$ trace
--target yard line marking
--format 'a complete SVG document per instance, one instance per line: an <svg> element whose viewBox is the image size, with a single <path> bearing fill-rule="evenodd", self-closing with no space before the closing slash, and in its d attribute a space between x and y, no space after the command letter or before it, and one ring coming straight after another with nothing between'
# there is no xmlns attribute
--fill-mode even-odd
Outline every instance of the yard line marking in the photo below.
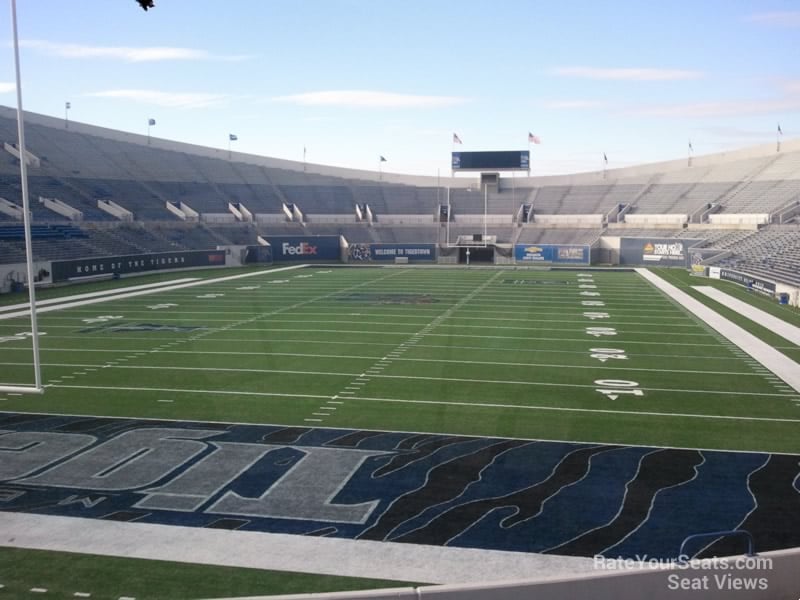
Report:
<svg viewBox="0 0 800 600"><path fill-rule="evenodd" d="M572 365L541 363L525 363L494 361L478 361L447 359L425 358L398 358L397 361L420 362L437 362L461 364L479 364L503 366L536 367L579 369L604 369L634 371L700 374L727 375L746 376L760 376L756 373L746 373L723 371L713 371L669 369L640 368L624 366L624 367L585 365Z"/></svg>
<svg viewBox="0 0 800 600"><path fill-rule="evenodd" d="M257 397L280 397L295 398L326 399L330 396L311 394L283 393L265 392L246 392L226 390L203 390L187 389L165 388L110 386L59 385L55 386L50 385L46 387L55 387L67 389L85 389L108 390L142 392L140 391L155 392L179 393L192 394L209 394L232 395L249 395Z"/></svg>
<svg viewBox="0 0 800 600"><path fill-rule="evenodd" d="M304 418L304 421L307 422L322 422L322 419L306 418Z"/></svg>
<svg viewBox="0 0 800 600"><path fill-rule="evenodd" d="M280 328L276 329L215 328L204 331L204 338L233 331L243 332L290 333L294 332L311 333L344 333L353 336L359 335L382 336L403 336L407 333L397 332L351 330L292 329ZM534 337L478 335L477 334L429 333L427 337L491 339L533 341L586 342L585 338L549 337L538 336ZM697 343L672 341L669 346L680 346L714 348L720 348L720 343ZM654 341L631 340L616 338L627 344L634 344L663 347L664 343L658 340ZM316 343L328 343L378 345L397 347L397 343L355 342L327 341L323 340ZM253 339L215 337L208 342L253 342ZM662 333L624 331L624 335L643 333L651 337ZM86 339L76 336L52 336L56 338ZM141 340L141 338L115 337L119 340ZM798 348L775 346L776 349L796 350ZM59 327L72 330L74 326L50 326L49 328ZM558 329L553 331L578 331L571 329ZM286 342L297 342L302 340L279 340ZM701 336L713 337L705 333ZM200 338L186 338L190 339L202 339ZM414 341L411 345L418 343Z"/></svg>
<svg viewBox="0 0 800 600"><path fill-rule="evenodd" d="M158 402L167 403L172 403L175 401L171 399L158 399Z"/></svg>
<svg viewBox="0 0 800 600"><path fill-rule="evenodd" d="M318 413L314 412L316 413L312 413L312 415L317 416L329 416L329 414L325 413Z"/></svg>
<svg viewBox="0 0 800 600"><path fill-rule="evenodd" d="M33 593L47 593L49 589L45 588L41 588L35 587L34 588L30 588L30 590L29 591Z"/></svg>
<svg viewBox="0 0 800 600"><path fill-rule="evenodd" d="M267 369L230 368L212 367L155 366L140 365L109 365L109 368L132 370L140 369L147 370L210 371L260 373L295 374L342 377L354 377L353 373L348 373ZM549 382L510 380L499 380L408 375L389 375L380 373L380 369L370 373L371 377L386 379L401 379L462 382L469 383L486 383L502 385L517 385L592 388L598 387L593 384L584 384ZM643 387L644 390L683 393L700 393L730 395L761 396L785 396L785 394L775 394L760 392L744 392L736 391ZM80 366L78 365L47 365L51 366ZM70 378L70 376L62 376L62 378ZM605 367L596 367L600 370Z"/></svg>
<svg viewBox="0 0 800 600"><path fill-rule="evenodd" d="M432 400L417 400L363 397L355 397L348 400L375 402L450 405L469 407L551 411L589 413L654 416L663 417L692 418L774 422L800 423L800 419L775 418L771 417L758 417L727 415L710 415L686 413L664 413L649 411L633 411L606 409L597 409L570 407L559 407L505 404L481 403L473 403L457 401L452 402Z"/></svg>
<svg viewBox="0 0 800 600"><path fill-rule="evenodd" d="M91 593L79 592L75 592L73 595L74 597L87 598L91 597Z"/></svg>
<svg viewBox="0 0 800 600"><path fill-rule="evenodd" d="M457 350L475 350L495 353L499 351L511 351L519 353L540 352L545 350L550 353L585 355L585 351L562 350L549 347L535 348L518 348L429 344L421 344L416 348L441 348ZM698 358L707 360L740 361L738 357L725 356L654 354L628 354L629 358L672 358L691 359ZM266 356L284 356L362 359L376 360L378 356L316 354L285 352L258 352ZM254 351L213 351L191 350L167 350L163 354L198 354L221 355L242 355L253 356ZM272 342L323 345L354 345L356 342L347 342L332 340L311 340L271 339ZM42 353L53 352L125 352L125 350L108 349L64 348L42 348ZM216 344L222 341L241 344L249 342L255 345L261 342L255 339L227 339L223 340L206 340L207 342ZM358 346L395 346L389 343L364 342L359 341ZM4 351L13 351L19 349L7 345L0 348L0 352ZM76 336L51 336L51 339L76 339ZM138 340L142 338L115 337L114 340ZM83 341L85 337L77 337Z"/></svg>

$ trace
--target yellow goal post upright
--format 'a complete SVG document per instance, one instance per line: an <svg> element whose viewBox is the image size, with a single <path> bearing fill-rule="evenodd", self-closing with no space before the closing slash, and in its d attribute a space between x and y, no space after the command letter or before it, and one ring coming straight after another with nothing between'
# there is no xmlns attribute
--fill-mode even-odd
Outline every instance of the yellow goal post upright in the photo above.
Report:
<svg viewBox="0 0 800 600"><path fill-rule="evenodd" d="M34 378L34 385L4 385L0 382L0 392L11 393L29 393L40 394L44 392L41 376L41 366L39 352L39 335L37 323L31 230L31 216L29 202L27 171L27 154L25 141L18 38L16 6L16 0L10 0L11 8L11 18L13 33L13 44L15 64L18 131L18 148L20 159L20 171L22 192L24 236L25 240L27 277L29 296L31 335L33 356Z"/></svg>

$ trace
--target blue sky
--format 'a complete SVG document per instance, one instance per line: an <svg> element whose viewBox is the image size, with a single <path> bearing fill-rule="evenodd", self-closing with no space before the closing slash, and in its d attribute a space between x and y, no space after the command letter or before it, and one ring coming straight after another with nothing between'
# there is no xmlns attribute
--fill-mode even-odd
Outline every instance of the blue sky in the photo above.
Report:
<svg viewBox="0 0 800 600"><path fill-rule="evenodd" d="M533 175L600 169L604 151L611 167L684 157L690 139L696 155L775 140L779 122L787 140L800 132L800 3L787 1L681 0L657 3L640 1L428 0L155 0L156 8L144 13L133 0L17 0L22 59L24 106L29 110L63 118L65 102L70 101L69 119L145 134L149 117L156 120L153 136L227 149L229 132L238 135L234 150L302 161L305 146L309 162L376 170L380 154L386 157L385 171L433 175L448 173L454 131L464 141L459 150L526 149L529 130L543 141L532 148ZM0 0L0 35L7 58L0 62L0 104L15 106L9 0Z"/></svg>

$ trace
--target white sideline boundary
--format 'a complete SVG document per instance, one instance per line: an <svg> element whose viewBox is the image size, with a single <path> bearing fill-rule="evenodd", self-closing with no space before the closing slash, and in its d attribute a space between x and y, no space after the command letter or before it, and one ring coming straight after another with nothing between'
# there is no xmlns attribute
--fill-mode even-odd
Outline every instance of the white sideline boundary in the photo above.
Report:
<svg viewBox="0 0 800 600"><path fill-rule="evenodd" d="M307 263L279 268L209 279L202 279L186 283L130 292L125 292L105 296L55 304L41 308L37 307L36 313L38 314L111 301L148 295L162 292L188 288L203 285L228 281L291 270L307 267ZM4 320L26 316L30 315L30 309L0 315L0 320Z"/></svg>
<svg viewBox="0 0 800 600"><path fill-rule="evenodd" d="M116 294L123 290L119 288L108 288L110 289L92 292L36 301L36 306L46 306L71 301ZM134 286L126 287L123 289L129 292L191 282L200 280L196 278L185 278ZM30 305L28 302L9 305L0 306L0 312L5 312L22 309Z"/></svg>
<svg viewBox="0 0 800 600"><path fill-rule="evenodd" d="M0 512L1 546L223 566L228 566L392 580L437 583L485 583L529 578L550 579L592 573L594 559L588 558L387 542L254 532L234 531L140 523L129 523L69 517Z"/></svg>
<svg viewBox="0 0 800 600"><path fill-rule="evenodd" d="M795 390L800 393L800 365L758 338L683 291L646 269L636 267L635 271L646 280L672 298L681 305L785 382Z"/></svg>
<svg viewBox="0 0 800 600"><path fill-rule="evenodd" d="M800 328L736 298L712 286L693 286L693 289L722 304L800 347Z"/></svg>

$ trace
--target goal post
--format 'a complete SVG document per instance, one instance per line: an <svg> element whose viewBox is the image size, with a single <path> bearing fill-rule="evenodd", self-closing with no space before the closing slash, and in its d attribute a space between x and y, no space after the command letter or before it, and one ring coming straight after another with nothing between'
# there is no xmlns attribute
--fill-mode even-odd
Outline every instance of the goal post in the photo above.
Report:
<svg viewBox="0 0 800 600"><path fill-rule="evenodd" d="M37 322L31 228L31 217L29 199L27 172L27 154L25 140L19 53L16 7L16 0L11 0L11 17L13 33L13 43L15 66L17 106L18 134L18 147L20 158L20 169L23 211L23 221L26 255L27 282L29 295L31 336L33 360L34 380L34 385L5 385L0 382L0 392L22 394L40 394L44 392L41 375L41 368L39 352L39 335Z"/></svg>

